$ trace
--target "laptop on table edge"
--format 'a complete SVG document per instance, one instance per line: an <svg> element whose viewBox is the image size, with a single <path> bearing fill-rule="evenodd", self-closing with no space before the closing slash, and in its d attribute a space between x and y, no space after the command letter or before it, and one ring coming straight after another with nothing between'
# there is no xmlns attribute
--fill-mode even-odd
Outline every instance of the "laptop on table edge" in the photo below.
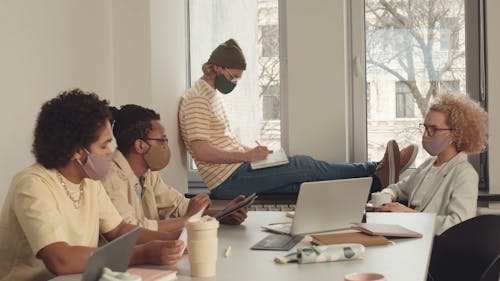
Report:
<svg viewBox="0 0 500 281"><path fill-rule="evenodd" d="M114 271L124 272L127 270L133 250L135 246L138 235L141 228L137 227L125 234L115 239L103 246L98 248L92 252L88 259L88 263L82 276L82 281L97 281L100 277L102 273L102 269L106 267Z"/></svg>
<svg viewBox="0 0 500 281"><path fill-rule="evenodd" d="M340 230L350 228L351 223L361 223L363 216L372 180L371 176L363 178L356 178L303 183L300 189L297 201L294 218L291 224L281 224L261 226L266 230L276 233L290 235L292 238L298 236L307 234ZM301 240L283 237L270 235L253 246L252 249L264 249L268 248L277 250L275 243L283 245L283 250L288 250ZM290 243L294 244L290 247Z"/></svg>

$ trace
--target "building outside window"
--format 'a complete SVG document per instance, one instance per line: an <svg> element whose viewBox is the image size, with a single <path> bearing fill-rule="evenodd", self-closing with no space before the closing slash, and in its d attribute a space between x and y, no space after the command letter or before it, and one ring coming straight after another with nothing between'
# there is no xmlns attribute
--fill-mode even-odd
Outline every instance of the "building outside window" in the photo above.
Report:
<svg viewBox="0 0 500 281"><path fill-rule="evenodd" d="M395 86L396 90L396 118L415 118L415 112L414 108L415 106L415 102L412 94L408 86L407 87L408 82L402 81L397 81Z"/></svg>
<svg viewBox="0 0 500 281"><path fill-rule="evenodd" d="M403 146L413 143L421 144L421 135L417 128L433 99L443 90L454 90L454 92L465 92L466 87L465 32L464 0L440 0L436 1L408 0L393 1L365 0L364 5L366 76L366 81L370 81L370 94L366 93L367 106L371 111L367 116L367 130L368 160L379 160L383 155L385 146L388 139L395 139ZM429 156L422 148L414 165L418 165Z"/></svg>

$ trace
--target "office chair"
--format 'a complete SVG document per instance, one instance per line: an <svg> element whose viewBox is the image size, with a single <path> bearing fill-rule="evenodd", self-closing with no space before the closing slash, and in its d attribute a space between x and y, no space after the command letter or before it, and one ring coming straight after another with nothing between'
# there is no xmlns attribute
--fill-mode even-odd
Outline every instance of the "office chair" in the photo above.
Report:
<svg viewBox="0 0 500 281"><path fill-rule="evenodd" d="M450 228L439 236L435 237L429 268L429 280L438 281L459 280L498 281L499 273L500 233L500 215L483 215L469 219Z"/></svg>
<svg viewBox="0 0 500 281"><path fill-rule="evenodd" d="M499 254L483 273L480 280L483 281L496 281L500 280L500 254Z"/></svg>

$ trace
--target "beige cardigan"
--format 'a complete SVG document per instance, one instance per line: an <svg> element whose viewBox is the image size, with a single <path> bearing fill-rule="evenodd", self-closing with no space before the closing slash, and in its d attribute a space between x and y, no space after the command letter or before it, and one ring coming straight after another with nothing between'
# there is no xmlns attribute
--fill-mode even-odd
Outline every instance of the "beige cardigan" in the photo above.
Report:
<svg viewBox="0 0 500 281"><path fill-rule="evenodd" d="M421 205L416 210L421 212L436 213L435 233L439 235L452 226L475 216L477 211L478 181L478 175L474 168L468 161L465 153L461 152L441 167L432 183L434 187L431 192L424 195ZM408 206L412 206L412 200L416 191L418 190L423 180L437 158L432 156L419 166L414 173L395 184L390 185L382 191L391 194L395 200L408 200Z"/></svg>
<svg viewBox="0 0 500 281"><path fill-rule="evenodd" d="M125 222L143 227L152 230L158 230L158 220L162 220L167 218L183 216L187 210L189 200L176 190L163 182L158 172L153 172L148 169L144 176L144 189L142 193L142 200L139 200L135 190L140 187L139 181L126 159L120 151L116 150L113 155L113 161L110 170L102 182L107 193L115 207L123 218Z"/></svg>

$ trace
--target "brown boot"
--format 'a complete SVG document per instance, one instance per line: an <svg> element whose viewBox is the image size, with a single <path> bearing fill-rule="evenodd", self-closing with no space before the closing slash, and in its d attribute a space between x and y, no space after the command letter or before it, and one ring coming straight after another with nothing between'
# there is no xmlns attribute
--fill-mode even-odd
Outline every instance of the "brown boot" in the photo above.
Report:
<svg viewBox="0 0 500 281"><path fill-rule="evenodd" d="M390 184L396 183L399 179L400 167L400 155L399 148L395 140L390 140L387 144L386 150L383 158L378 165L375 172L375 176L377 176L379 180L381 185L381 190Z"/></svg>
<svg viewBox="0 0 500 281"><path fill-rule="evenodd" d="M418 145L415 144L411 144L401 150L400 153L400 173L402 173L410 167L415 160L416 157L418 153Z"/></svg>

